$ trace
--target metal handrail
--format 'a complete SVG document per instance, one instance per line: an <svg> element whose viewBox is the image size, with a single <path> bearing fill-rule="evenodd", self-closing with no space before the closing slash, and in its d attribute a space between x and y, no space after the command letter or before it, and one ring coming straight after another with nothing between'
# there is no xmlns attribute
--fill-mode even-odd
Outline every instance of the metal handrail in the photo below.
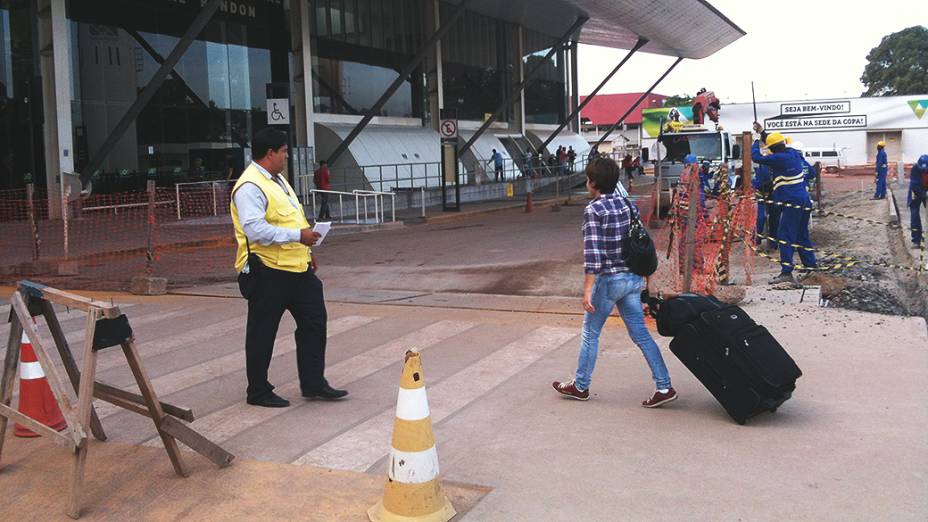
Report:
<svg viewBox="0 0 928 522"><path fill-rule="evenodd" d="M375 191L371 190L356 189L352 192L356 194L375 196L374 200L375 202L375 214L377 211L378 200L379 200L380 210L380 221L382 224L385 220L385 210L383 202L383 196L389 196L391 199L391 216L392 222L396 222L395 215L395 200L396 194L393 192Z"/></svg>

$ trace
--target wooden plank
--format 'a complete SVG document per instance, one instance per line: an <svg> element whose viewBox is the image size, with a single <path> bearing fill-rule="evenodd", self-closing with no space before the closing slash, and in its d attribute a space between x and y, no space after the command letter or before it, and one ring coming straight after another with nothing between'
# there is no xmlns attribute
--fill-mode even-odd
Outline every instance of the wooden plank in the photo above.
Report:
<svg viewBox="0 0 928 522"><path fill-rule="evenodd" d="M89 312L93 309L99 310L104 318L113 318L118 317L121 313L118 306L56 289L42 284L29 281L20 281L18 285L20 292L35 298L42 299L65 306Z"/></svg>
<svg viewBox="0 0 928 522"><path fill-rule="evenodd" d="M25 332L42 367L49 385L69 428L70 435L76 445L80 445L84 436L83 427L79 422L66 394L64 386L53 363L48 355L36 326L31 319L22 296L17 291L12 297L11 302L17 314Z"/></svg>
<svg viewBox="0 0 928 522"><path fill-rule="evenodd" d="M94 397L134 413L151 418L151 414L145 405L114 395L106 391L100 390L95 388L94 393Z"/></svg>
<svg viewBox="0 0 928 522"><path fill-rule="evenodd" d="M8 340L8 346L4 363L2 378L0 381L0 403L7 407L11 404L15 379L19 361L20 345L22 333L22 327L18 316L14 314L12 318ZM0 456L2 456L2 452L8 421L8 417L0 414Z"/></svg>
<svg viewBox="0 0 928 522"><path fill-rule="evenodd" d="M4 404L0 404L0 416L13 420L25 426L39 435L46 436L52 438L57 444L66 446L72 449L75 447L74 442L70 437L63 433L55 430L35 420Z"/></svg>
<svg viewBox="0 0 928 522"><path fill-rule="evenodd" d="M194 430L173 417L169 416L165 416L162 420L160 427L176 439L182 442L195 451L199 453L221 468L227 467L235 457L230 453Z"/></svg>
<svg viewBox="0 0 928 522"><path fill-rule="evenodd" d="M123 402L135 403L140 408L147 408L144 398L140 395L118 388L96 381L94 389L94 394L101 399L116 405L121 406L99 394L104 393ZM159 401L163 411L168 414L191 423L195 420L192 410L189 408ZM146 409L143 415L150 416L148 410Z"/></svg>
<svg viewBox="0 0 928 522"><path fill-rule="evenodd" d="M49 302L45 300L40 300L40 305L49 330L54 340L64 366L75 392L78 392L81 374L75 361L68 342L55 312L53 305ZM106 441L105 431L93 405L91 403L91 411L90 428L95 438L101 441Z"/></svg>
<svg viewBox="0 0 928 522"><path fill-rule="evenodd" d="M165 431L160 426L165 415L163 410L151 383L141 364L141 360L134 345L134 340L121 344L142 395L147 405L166 450L177 474L184 477L188 476L183 460L175 439Z"/></svg>
<svg viewBox="0 0 928 522"><path fill-rule="evenodd" d="M79 426L86 430L90 423L96 365L97 352L93 350L93 341L97 320L101 314L96 308L91 308L88 312L86 320L82 370L79 384L78 395L77 415ZM81 497L88 447L87 437L83 437L76 449L72 469L71 486L68 515L75 519L80 517Z"/></svg>
<svg viewBox="0 0 928 522"><path fill-rule="evenodd" d="M81 508L80 496L82 483L86 461L88 441L85 437L74 453L68 507L67 514L73 519L79 519Z"/></svg>

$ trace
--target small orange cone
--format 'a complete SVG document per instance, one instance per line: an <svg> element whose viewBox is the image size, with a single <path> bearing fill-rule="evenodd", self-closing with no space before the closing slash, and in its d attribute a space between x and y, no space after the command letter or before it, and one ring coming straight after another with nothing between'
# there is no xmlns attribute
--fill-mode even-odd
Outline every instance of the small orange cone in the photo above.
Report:
<svg viewBox="0 0 928 522"><path fill-rule="evenodd" d="M20 381L19 412L58 431L63 431L67 426L43 370L25 333L23 333L21 344L20 363ZM36 437L40 436L17 422L14 428L14 435L18 437Z"/></svg>
<svg viewBox="0 0 928 522"><path fill-rule="evenodd" d="M383 499L367 511L371 522L446 522L455 516L456 512L442 490L438 459L433 434L423 372L418 352L407 351L399 390L387 481Z"/></svg>

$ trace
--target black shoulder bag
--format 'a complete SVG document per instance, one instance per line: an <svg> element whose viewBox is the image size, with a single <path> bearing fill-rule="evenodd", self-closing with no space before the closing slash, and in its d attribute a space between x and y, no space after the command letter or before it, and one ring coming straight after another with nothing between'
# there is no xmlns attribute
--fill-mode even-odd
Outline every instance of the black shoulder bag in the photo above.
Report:
<svg viewBox="0 0 928 522"><path fill-rule="evenodd" d="M630 211L631 217L629 232L622 245L625 262L631 272L644 277L652 275L658 267L658 261L655 246L646 229L641 222L637 209L628 198L623 198Z"/></svg>

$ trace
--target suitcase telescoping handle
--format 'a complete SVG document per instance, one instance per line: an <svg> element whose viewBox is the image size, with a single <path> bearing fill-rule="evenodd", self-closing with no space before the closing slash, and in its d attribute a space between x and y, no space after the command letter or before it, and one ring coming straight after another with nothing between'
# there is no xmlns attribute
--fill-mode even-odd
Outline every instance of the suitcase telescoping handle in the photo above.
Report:
<svg viewBox="0 0 928 522"><path fill-rule="evenodd" d="M646 288L640 293L640 298L643 303L648 306L648 312L651 317L657 318L661 307L665 301L676 297L681 294L670 293L666 294L661 291L659 291L656 297L650 295L650 291Z"/></svg>
<svg viewBox="0 0 928 522"><path fill-rule="evenodd" d="M664 301L663 295L660 291L657 297L651 296L649 291L647 288L641 292L641 300L648 308L648 314L653 318L657 318L661 307Z"/></svg>

